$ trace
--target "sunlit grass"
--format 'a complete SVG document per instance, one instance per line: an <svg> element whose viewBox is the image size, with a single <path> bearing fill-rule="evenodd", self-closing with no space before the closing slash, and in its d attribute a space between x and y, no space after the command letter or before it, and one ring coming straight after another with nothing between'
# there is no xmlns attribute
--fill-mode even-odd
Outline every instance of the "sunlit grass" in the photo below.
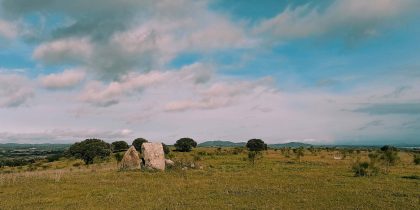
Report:
<svg viewBox="0 0 420 210"><path fill-rule="evenodd" d="M324 151L314 156L307 152L300 162L291 157L286 159L279 151L272 150L264 152L264 157L253 166L246 159L246 153L235 155L225 149L219 152L212 148L199 148L190 153L174 153L174 160L199 163L204 169L192 169L184 170L177 168L163 172L119 171L114 161L88 166L72 166L78 160L65 160L54 162L47 169L39 168L34 171L25 171L27 168L15 169L5 169L13 172L0 174L0 209L163 209L303 209L418 209L420 202L420 180L403 178L405 176L420 176L420 168L412 163L412 156L407 153L400 153L400 162L392 168L389 174L382 174L372 177L354 177L350 169L356 158L357 153L342 160L333 160L333 152ZM359 156L366 160L367 153L363 151ZM198 155L198 151L206 151L210 155Z"/></svg>

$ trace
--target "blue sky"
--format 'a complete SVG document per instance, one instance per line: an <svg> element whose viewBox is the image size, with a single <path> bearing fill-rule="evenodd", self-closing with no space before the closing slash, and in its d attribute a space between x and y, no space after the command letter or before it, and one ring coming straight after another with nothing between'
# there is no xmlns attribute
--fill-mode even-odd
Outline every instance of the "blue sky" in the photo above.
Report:
<svg viewBox="0 0 420 210"><path fill-rule="evenodd" d="M0 117L0 142L72 142L94 137L112 141L118 139L131 140L140 136L151 140L172 143L186 135L199 141L216 140L246 141L251 138L260 138L270 143L297 141L324 144L377 144L396 143L419 144L420 124L420 34L419 19L420 3L415 0L370 0L288 1L178 0L170 1L128 0L121 2L109 0L93 1L0 0Z"/></svg>

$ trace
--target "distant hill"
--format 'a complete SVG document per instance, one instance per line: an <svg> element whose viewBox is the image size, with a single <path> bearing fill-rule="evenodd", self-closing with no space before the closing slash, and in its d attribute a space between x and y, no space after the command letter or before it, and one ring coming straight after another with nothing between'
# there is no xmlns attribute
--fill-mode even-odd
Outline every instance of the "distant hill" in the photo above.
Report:
<svg viewBox="0 0 420 210"><path fill-rule="evenodd" d="M241 147L246 145L246 143L245 142L241 142L237 143L228 141L208 141L198 144L199 147Z"/></svg>
<svg viewBox="0 0 420 210"><path fill-rule="evenodd" d="M246 145L246 142L241 142L237 143L229 141L208 141L198 144L199 147L241 147ZM292 147L309 147L313 145L304 143L296 142L288 142L290 143L278 144L268 144L269 147L273 148Z"/></svg>
<svg viewBox="0 0 420 210"><path fill-rule="evenodd" d="M268 146L272 148L275 148L290 147L294 148L299 147L308 147L313 146L313 145L305 143L297 142L287 142L289 143L275 144L269 144Z"/></svg>

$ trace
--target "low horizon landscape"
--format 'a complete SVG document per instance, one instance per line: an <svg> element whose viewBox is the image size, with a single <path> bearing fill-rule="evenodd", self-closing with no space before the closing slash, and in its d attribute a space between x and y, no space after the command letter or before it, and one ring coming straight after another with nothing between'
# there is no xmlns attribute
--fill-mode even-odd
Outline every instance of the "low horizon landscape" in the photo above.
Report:
<svg viewBox="0 0 420 210"><path fill-rule="evenodd" d="M280 209L420 209L420 0L412 0L116 0L0 0L0 209Z"/></svg>

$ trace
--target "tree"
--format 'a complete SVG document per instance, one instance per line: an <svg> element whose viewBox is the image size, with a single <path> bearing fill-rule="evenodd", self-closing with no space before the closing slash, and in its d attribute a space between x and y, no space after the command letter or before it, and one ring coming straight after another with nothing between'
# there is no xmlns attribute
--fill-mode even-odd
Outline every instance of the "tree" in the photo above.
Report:
<svg viewBox="0 0 420 210"><path fill-rule="evenodd" d="M163 151L164 149L164 154L167 155L170 153L170 149L169 146L165 145L167 144L162 143Z"/></svg>
<svg viewBox="0 0 420 210"><path fill-rule="evenodd" d="M138 138L136 139L132 142L132 144L136 149L137 151L141 152L141 148L142 144L147 142L149 141L143 138Z"/></svg>
<svg viewBox="0 0 420 210"><path fill-rule="evenodd" d="M394 165L399 158L398 156L398 152L397 148L396 148L392 146L386 145L382 147L381 148L381 154L380 159L384 161L386 166L386 172L389 172L389 169L390 165Z"/></svg>
<svg viewBox="0 0 420 210"><path fill-rule="evenodd" d="M69 153L74 157L82 159L85 163L86 164L92 164L95 157L96 158L102 158L100 159L107 157L111 154L111 148L110 144L107 143L102 140L98 139L87 139L83 141L73 144L69 149Z"/></svg>
<svg viewBox="0 0 420 210"><path fill-rule="evenodd" d="M296 157L299 161L300 163L301 161L301 157L305 156L304 155L304 149L302 146L298 148L294 148L293 151L295 153Z"/></svg>
<svg viewBox="0 0 420 210"><path fill-rule="evenodd" d="M193 139L189 138L182 138L178 140L177 140L174 146L175 146L177 151L183 152L187 152L191 151L194 146L194 149L197 145L197 144Z"/></svg>
<svg viewBox="0 0 420 210"><path fill-rule="evenodd" d="M126 150L130 147L128 145L125 141L114 141L116 142L112 142L111 147L113 152L125 151Z"/></svg>
<svg viewBox="0 0 420 210"><path fill-rule="evenodd" d="M258 152L264 150L266 150L267 146L264 142L263 140L259 139L252 139L247 142L246 147L247 147L249 151L254 151Z"/></svg>

